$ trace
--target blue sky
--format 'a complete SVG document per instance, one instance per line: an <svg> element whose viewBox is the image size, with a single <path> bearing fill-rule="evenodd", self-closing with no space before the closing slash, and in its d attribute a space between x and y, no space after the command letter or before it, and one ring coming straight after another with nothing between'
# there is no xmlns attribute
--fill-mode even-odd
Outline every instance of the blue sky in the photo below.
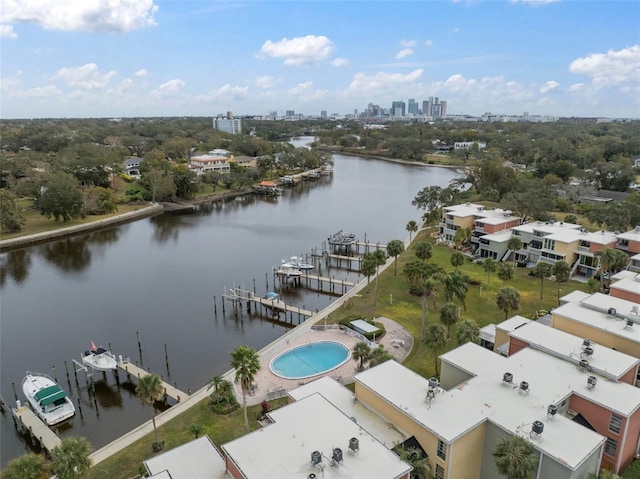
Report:
<svg viewBox="0 0 640 479"><path fill-rule="evenodd" d="M344 1L99 0L0 0L0 117L6 118L69 117L207 116L230 111L237 115L291 111L318 116L321 110L342 114L365 109L370 102L389 109L393 100L423 100L432 95L448 101L448 113L477 115L487 113L619 117L640 118L640 1L507 0L503 1Z"/></svg>

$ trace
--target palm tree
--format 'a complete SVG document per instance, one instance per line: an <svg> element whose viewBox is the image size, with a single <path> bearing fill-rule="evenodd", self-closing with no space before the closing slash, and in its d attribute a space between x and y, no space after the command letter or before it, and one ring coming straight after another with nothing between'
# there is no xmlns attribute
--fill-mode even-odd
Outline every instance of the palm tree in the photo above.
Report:
<svg viewBox="0 0 640 479"><path fill-rule="evenodd" d="M540 278L541 282L540 291L540 299L543 300L543 295L544 279L550 276L552 271L552 266L548 263L541 261L540 260L532 270L532 275L538 278Z"/></svg>
<svg viewBox="0 0 640 479"><path fill-rule="evenodd" d="M447 330L447 337L451 336L450 335L450 327L458 321L459 317L458 311L459 307L452 303L446 303L440 311L440 320L442 324L446 326Z"/></svg>
<svg viewBox="0 0 640 479"><path fill-rule="evenodd" d="M254 380L256 374L260 368L260 362L259 357L255 349L248 346L242 345L231 352L231 366L236 370L235 381L240 383L243 396L243 404L245 427L249 431L249 425L247 411L246 395L249 390Z"/></svg>
<svg viewBox="0 0 640 479"><path fill-rule="evenodd" d="M91 460L89 456L91 452L92 448L88 440L82 437L72 437L62 440L61 444L51 451L52 458L51 462L52 466L52 471L58 479L75 479L86 476L91 466Z"/></svg>
<svg viewBox="0 0 640 479"><path fill-rule="evenodd" d="M529 479L538 466L538 456L532 444L519 436L509 436L500 440L496 445L493 454L498 472L510 479Z"/></svg>
<svg viewBox="0 0 640 479"><path fill-rule="evenodd" d="M365 253L362 258L360 265L360 273L367 277L367 284L371 283L370 282L370 276L376 272L378 264L377 265L377 260L372 253Z"/></svg>
<svg viewBox="0 0 640 479"><path fill-rule="evenodd" d="M567 262L562 260L556 262L553 266L552 271L556 279L556 282L565 282L569 279L570 271L571 273L571 268Z"/></svg>
<svg viewBox="0 0 640 479"><path fill-rule="evenodd" d="M32 453L28 453L10 461L7 465L1 476L4 479L49 479L49 468L46 459L41 455Z"/></svg>
<svg viewBox="0 0 640 479"><path fill-rule="evenodd" d="M428 326L427 330L427 334L424 341L427 346L433 349L434 353L434 360L436 376L440 375L439 374L437 358L438 360L438 350L445 345L447 340L446 335L446 331L443 325L435 323Z"/></svg>
<svg viewBox="0 0 640 479"><path fill-rule="evenodd" d="M376 306L377 302L378 281L379 275L379 266L384 265L387 258L387 254L382 250L377 250L373 252L373 257L376 261L376 277L374 293L374 307Z"/></svg>
<svg viewBox="0 0 640 479"><path fill-rule="evenodd" d="M418 448L414 447L407 447L403 445L396 445L393 450L405 463L409 464L412 468L410 475L410 479L427 479L430 475L431 469L428 460Z"/></svg>
<svg viewBox="0 0 640 479"><path fill-rule="evenodd" d="M515 273L515 269L512 263L500 262L497 266L497 276L502 280L504 285L507 280L513 279Z"/></svg>
<svg viewBox="0 0 640 479"><path fill-rule="evenodd" d="M163 388L161 378L154 374L149 374L139 378L138 385L136 388L136 394L139 400L144 404L154 406L155 401L163 394ZM153 414L152 419L156 442L158 444L158 438L155 419L155 407L153 407Z"/></svg>
<svg viewBox="0 0 640 479"><path fill-rule="evenodd" d="M508 240L507 245L508 249L513 251L513 263L515 264L516 257L515 252L523 248L523 242L518 238L514 236L513 236Z"/></svg>
<svg viewBox="0 0 640 479"><path fill-rule="evenodd" d="M359 362L359 370L363 370L365 362L368 361L371 355L371 348L368 343L364 341L360 341L354 345L352 352L352 357L354 360Z"/></svg>
<svg viewBox="0 0 640 479"><path fill-rule="evenodd" d="M451 255L450 260L451 264L456 268L454 269L458 269L458 267L463 265L465 260L465 255L462 253L458 251L454 251Z"/></svg>
<svg viewBox="0 0 640 479"><path fill-rule="evenodd" d="M430 242L426 241L420 241L414 246L415 254L417 258L423 261L430 259L432 256L433 246Z"/></svg>
<svg viewBox="0 0 640 479"><path fill-rule="evenodd" d="M511 287L502 287L498 292L496 302L499 309L505 312L505 319L506 321L509 312L519 310L521 297L519 292L515 288Z"/></svg>
<svg viewBox="0 0 640 479"><path fill-rule="evenodd" d="M485 272L487 272L488 277L487 286L487 290L491 282L490 281L491 273L495 272L497 268L497 263L495 259L491 258L486 258L483 263L483 268Z"/></svg>
<svg viewBox="0 0 640 479"><path fill-rule="evenodd" d="M382 363L390 359L393 359L393 355L385 349L383 345L380 345L376 348L372 348L369 358L369 367L372 367Z"/></svg>
<svg viewBox="0 0 640 479"><path fill-rule="evenodd" d="M400 240L390 240L387 245L387 254L394 257L394 276L398 275L397 274L397 258L404 250L404 243Z"/></svg>
<svg viewBox="0 0 640 479"><path fill-rule="evenodd" d="M454 271L444 276L443 281L443 291L444 301L447 302L457 299L462 301L464 310L466 311L466 305L465 300L468 289L464 275L458 271Z"/></svg>
<svg viewBox="0 0 640 479"><path fill-rule="evenodd" d="M421 340L424 341L425 337L425 331L426 317L428 308L428 304L427 299L432 294L434 290L438 288L441 284L439 280L439 275L429 277L425 277L422 281L421 285L422 295L422 311L421 334Z"/></svg>
<svg viewBox="0 0 640 479"><path fill-rule="evenodd" d="M215 393L216 393L224 382L224 380L222 376L218 375L215 375L210 381L207 385L207 390L213 388Z"/></svg>
<svg viewBox="0 0 640 479"><path fill-rule="evenodd" d="M413 233L418 231L418 225L416 221L412 220L408 222L406 226L406 230L410 233L410 241L411 243Z"/></svg>
<svg viewBox="0 0 640 479"><path fill-rule="evenodd" d="M480 341L480 335L479 328L475 320L467 319L459 323L456 328L456 340L458 345L464 344L468 342L479 343Z"/></svg>
<svg viewBox="0 0 640 479"><path fill-rule="evenodd" d="M600 284L602 291L604 288L605 276L608 276L612 267L616 260L614 249L609 248L605 246L602 251L598 251L593 255L599 259L600 267Z"/></svg>

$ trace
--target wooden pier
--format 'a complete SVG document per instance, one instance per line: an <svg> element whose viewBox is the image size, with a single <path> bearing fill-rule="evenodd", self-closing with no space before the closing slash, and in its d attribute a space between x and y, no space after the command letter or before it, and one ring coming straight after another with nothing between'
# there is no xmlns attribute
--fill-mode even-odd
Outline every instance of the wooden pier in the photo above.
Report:
<svg viewBox="0 0 640 479"><path fill-rule="evenodd" d="M355 286L354 282L332 278L303 273L301 277L302 279L306 280L305 287L311 287L315 281L318 291L323 291L323 287L325 283L329 284L330 293L345 294L349 288ZM339 291L336 291L336 286L340 286Z"/></svg>
<svg viewBox="0 0 640 479"><path fill-rule="evenodd" d="M286 312L295 313L300 316L311 317L314 313L311 311L307 310L297 307L288 305L281 301L276 301L263 298L257 296L253 296L248 299L249 301L268 307L274 310L282 311Z"/></svg>
<svg viewBox="0 0 640 479"><path fill-rule="evenodd" d="M30 408L25 405L21 405L18 409L13 407L11 409L17 427L29 432L32 440L38 441L42 448L50 454L53 449L61 445L61 440Z"/></svg>
<svg viewBox="0 0 640 479"><path fill-rule="evenodd" d="M129 375L135 375L138 379L151 374L151 373L121 357L118 357L118 368L124 371ZM183 398L187 398L189 394L182 391L162 380L162 386L164 390L164 395L172 398L178 402Z"/></svg>

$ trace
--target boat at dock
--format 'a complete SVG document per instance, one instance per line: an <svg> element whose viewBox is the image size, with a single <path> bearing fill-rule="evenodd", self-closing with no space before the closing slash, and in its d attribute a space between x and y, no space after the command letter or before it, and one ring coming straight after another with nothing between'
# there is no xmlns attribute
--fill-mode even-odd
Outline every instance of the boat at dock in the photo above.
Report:
<svg viewBox="0 0 640 479"><path fill-rule="evenodd" d="M262 298L270 303L266 306L276 307L281 309L285 309L284 308L285 303L281 300L280 295L274 292L269 292Z"/></svg>
<svg viewBox="0 0 640 479"><path fill-rule="evenodd" d="M298 269L281 265L281 267L275 271L275 274L281 276L288 278L292 277L295 278L302 276L302 271Z"/></svg>
<svg viewBox="0 0 640 479"><path fill-rule="evenodd" d="M357 236L353 233L343 232L345 231L341 230L331 236L330 236L328 240L330 244L340 246L348 246L354 244L357 240Z"/></svg>
<svg viewBox="0 0 640 479"><path fill-rule="evenodd" d="M283 259L281 263L281 267L287 268L291 268L301 270L309 270L314 269L314 264L304 262L303 257L292 256L288 259Z"/></svg>
<svg viewBox="0 0 640 479"><path fill-rule="evenodd" d="M83 351L82 360L83 365L99 371L115 370L117 367L117 361L114 355L107 349L101 346L97 348L93 341L91 343L91 350Z"/></svg>
<svg viewBox="0 0 640 479"><path fill-rule="evenodd" d="M30 406L42 421L49 426L57 424L71 417L75 414L75 407L65 391L48 375L41 373L33 373L28 370L22 384L23 388L23 392Z"/></svg>

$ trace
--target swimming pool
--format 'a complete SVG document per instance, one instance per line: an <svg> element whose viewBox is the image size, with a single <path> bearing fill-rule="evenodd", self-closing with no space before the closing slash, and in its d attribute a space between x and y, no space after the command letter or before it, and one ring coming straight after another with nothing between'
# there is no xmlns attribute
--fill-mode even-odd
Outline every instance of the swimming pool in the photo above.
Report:
<svg viewBox="0 0 640 479"><path fill-rule="evenodd" d="M302 379L318 375L332 370L340 366L350 359L351 355L351 351L345 346L337 342L331 341L320 341L296 347L279 355L272 360L269 367L273 374L286 379Z"/></svg>

